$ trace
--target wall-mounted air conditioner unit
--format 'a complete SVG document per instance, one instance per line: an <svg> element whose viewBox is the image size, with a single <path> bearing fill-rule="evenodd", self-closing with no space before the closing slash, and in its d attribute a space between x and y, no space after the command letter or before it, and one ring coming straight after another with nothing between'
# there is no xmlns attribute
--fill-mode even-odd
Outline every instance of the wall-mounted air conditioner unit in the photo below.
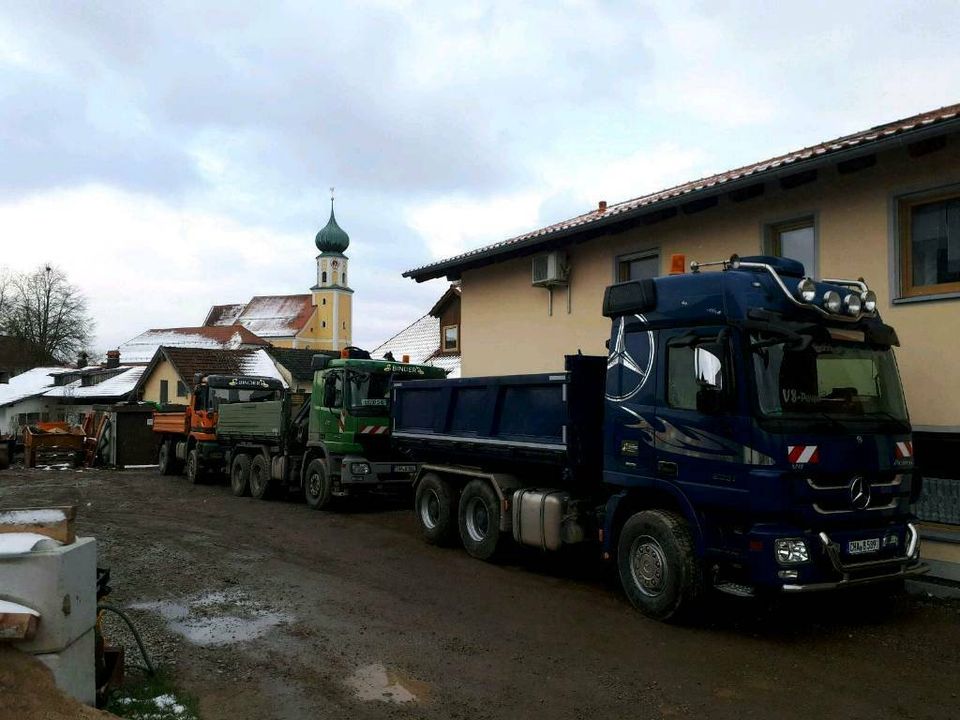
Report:
<svg viewBox="0 0 960 720"><path fill-rule="evenodd" d="M532 260L532 285L543 287L550 287L567 284L569 271L567 264L566 256L560 252L550 252L534 256Z"/></svg>

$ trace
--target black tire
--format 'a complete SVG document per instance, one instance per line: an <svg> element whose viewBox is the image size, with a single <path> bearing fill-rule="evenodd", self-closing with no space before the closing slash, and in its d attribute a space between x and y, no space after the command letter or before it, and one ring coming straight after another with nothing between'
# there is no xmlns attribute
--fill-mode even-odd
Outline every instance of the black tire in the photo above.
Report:
<svg viewBox="0 0 960 720"><path fill-rule="evenodd" d="M272 493L273 486L270 475L270 464L267 458L263 454L258 454L252 460L250 464L249 475L249 486L250 494L255 498L264 500L269 499Z"/></svg>
<svg viewBox="0 0 960 720"><path fill-rule="evenodd" d="M158 456L158 469L160 474L164 476L168 476L176 474L176 460L172 445L169 441L163 441L160 446Z"/></svg>
<svg viewBox="0 0 960 720"><path fill-rule="evenodd" d="M201 484L204 478L203 469L200 462L198 449L194 448L187 453L186 468L186 479L192 484Z"/></svg>
<svg viewBox="0 0 960 720"><path fill-rule="evenodd" d="M318 510L329 508L332 501L332 485L325 460L317 458L311 461L307 466L303 481L305 502L310 508Z"/></svg>
<svg viewBox="0 0 960 720"><path fill-rule="evenodd" d="M476 479L469 482L462 491L458 505L458 524L460 537L466 551L473 557L483 560L492 560L496 558L505 543L500 527L501 507L500 501L492 486L486 480Z"/></svg>
<svg viewBox="0 0 960 720"><path fill-rule="evenodd" d="M417 487L415 498L415 509L421 532L426 542L436 545L452 545L458 536L458 512L459 490L437 474L429 473L424 475Z"/></svg>
<svg viewBox="0 0 960 720"><path fill-rule="evenodd" d="M662 621L676 621L692 614L703 595L704 583L701 564L696 555L693 536L687 521L676 513L660 510L650 510L637 513L627 520L621 531L618 544L617 562L621 583L632 604L647 616Z"/></svg>
<svg viewBox="0 0 960 720"><path fill-rule="evenodd" d="M250 456L244 453L238 453L233 459L231 464L230 479L231 490L235 496L240 497L246 496L250 494L250 489L249 485L251 462Z"/></svg>

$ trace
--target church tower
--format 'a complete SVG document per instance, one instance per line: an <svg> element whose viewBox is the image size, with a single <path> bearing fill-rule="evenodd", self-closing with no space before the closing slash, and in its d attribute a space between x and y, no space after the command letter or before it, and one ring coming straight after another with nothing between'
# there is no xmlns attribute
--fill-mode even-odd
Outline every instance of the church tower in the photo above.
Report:
<svg viewBox="0 0 960 720"><path fill-rule="evenodd" d="M319 349L340 350L352 344L352 300L353 290L348 287L348 259L345 254L350 242L348 234L338 225L334 212L334 199L331 194L331 210L328 222L316 235L315 242L320 254L316 258L316 284L311 288L313 303L316 308L315 323L315 341L312 346Z"/></svg>

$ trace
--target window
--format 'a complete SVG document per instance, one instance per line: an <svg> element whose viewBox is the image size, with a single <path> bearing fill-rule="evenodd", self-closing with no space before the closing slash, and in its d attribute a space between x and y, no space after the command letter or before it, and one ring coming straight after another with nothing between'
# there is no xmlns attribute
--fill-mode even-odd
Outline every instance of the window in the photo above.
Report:
<svg viewBox="0 0 960 720"><path fill-rule="evenodd" d="M772 255L796 260L802 263L807 276L816 277L817 273L816 261L817 251L815 221L813 217L806 217L787 222L777 223L767 227L766 251Z"/></svg>
<svg viewBox="0 0 960 720"><path fill-rule="evenodd" d="M667 371L667 402L669 406L678 409L711 412L720 409L722 402L729 394L725 375L727 374L725 344L715 338L702 338L698 341L688 337L680 338L678 344L668 344Z"/></svg>
<svg viewBox="0 0 960 720"><path fill-rule="evenodd" d="M327 303L326 298L322 298L321 306L322 305L326 305Z"/></svg>
<svg viewBox="0 0 960 720"><path fill-rule="evenodd" d="M323 283L327 283L327 273L328 272L324 271L321 274L321 282Z"/></svg>
<svg viewBox="0 0 960 720"><path fill-rule="evenodd" d="M326 321L324 320L325 321L321 321L321 326L322 328L326 328Z"/></svg>
<svg viewBox="0 0 960 720"><path fill-rule="evenodd" d="M187 387L183 382L178 380L177 383L177 398L186 398L188 395Z"/></svg>
<svg viewBox="0 0 960 720"><path fill-rule="evenodd" d="M617 257L616 282L621 282L653 278L659 276L659 254L656 250Z"/></svg>
<svg viewBox="0 0 960 720"><path fill-rule="evenodd" d="M902 200L900 206L901 292L903 296L919 296L950 292L960 292L960 195L955 194L951 196L930 197L914 200Z"/></svg>
<svg viewBox="0 0 960 720"><path fill-rule="evenodd" d="M161 404L167 404L169 401L169 384L167 380L160 380L160 396L159 400Z"/></svg>
<svg viewBox="0 0 960 720"><path fill-rule="evenodd" d="M442 350L448 352L459 351L459 325L450 325L443 328L442 340L443 342Z"/></svg>
<svg viewBox="0 0 960 720"><path fill-rule="evenodd" d="M343 272L342 277L342 283L345 287L347 283L347 277L346 272Z"/></svg>

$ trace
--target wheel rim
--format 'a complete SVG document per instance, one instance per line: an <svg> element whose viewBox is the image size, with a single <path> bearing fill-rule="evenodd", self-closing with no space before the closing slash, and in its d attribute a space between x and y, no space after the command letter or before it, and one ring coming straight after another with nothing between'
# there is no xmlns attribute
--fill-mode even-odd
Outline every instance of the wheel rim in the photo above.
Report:
<svg viewBox="0 0 960 720"><path fill-rule="evenodd" d="M465 519L466 528L469 536L475 542L483 542L486 538L489 532L489 514L486 506L481 497L475 497L469 500L466 508Z"/></svg>
<svg viewBox="0 0 960 720"><path fill-rule="evenodd" d="M310 475L308 485L308 491L313 498L319 497L321 490L321 480L319 472L315 472Z"/></svg>
<svg viewBox="0 0 960 720"><path fill-rule="evenodd" d="M432 488L424 492L420 501L420 516L422 524L429 530L435 529L439 523L441 503L437 492Z"/></svg>
<svg viewBox="0 0 960 720"><path fill-rule="evenodd" d="M667 565L664 552L657 540L648 535L644 535L637 538L632 544L630 554L630 564L632 577L635 585L640 592L649 597L656 597L663 593L666 586L667 574Z"/></svg>

